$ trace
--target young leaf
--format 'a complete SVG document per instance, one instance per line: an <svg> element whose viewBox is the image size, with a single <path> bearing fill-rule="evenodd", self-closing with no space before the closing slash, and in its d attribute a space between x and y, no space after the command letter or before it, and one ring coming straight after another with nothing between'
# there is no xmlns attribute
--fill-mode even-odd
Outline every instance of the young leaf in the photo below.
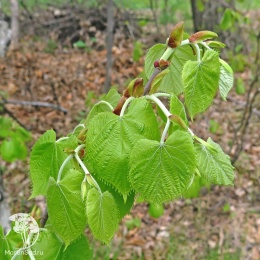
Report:
<svg viewBox="0 0 260 260"><path fill-rule="evenodd" d="M178 47L181 43L183 39L183 35L184 31L183 29L184 25L184 22L178 22L180 23L176 24L171 32L169 37L168 44L169 47L174 48Z"/></svg>
<svg viewBox="0 0 260 260"><path fill-rule="evenodd" d="M219 36L215 33L211 31L200 31L194 34L189 37L189 41L193 43L199 43L205 40L208 40Z"/></svg>
<svg viewBox="0 0 260 260"><path fill-rule="evenodd" d="M123 93L123 96L127 98L132 97L130 96L137 97L141 97L144 91L143 80L142 78L137 78L133 80L132 80L127 87Z"/></svg>
<svg viewBox="0 0 260 260"><path fill-rule="evenodd" d="M102 112L110 112L111 110L111 109L108 104L101 102L99 102L95 104L90 111L86 119L85 126L88 126L90 122L91 119L93 118L98 114Z"/></svg>
<svg viewBox="0 0 260 260"><path fill-rule="evenodd" d="M157 92L157 91L160 86L160 84L163 79L170 71L169 69L166 69L164 70L157 75L153 80L151 84L151 88L149 93L150 95L156 92Z"/></svg>
<svg viewBox="0 0 260 260"><path fill-rule="evenodd" d="M42 195L46 195L47 188L49 177L57 178L58 173L59 169L63 162L67 157L66 153L63 150L56 142L56 134L53 130L49 130L40 137L35 144L32 149L30 160L30 176L32 181L33 187L32 194L30 198L34 198L35 196ZM69 162L64 169L65 171L72 167Z"/></svg>
<svg viewBox="0 0 260 260"><path fill-rule="evenodd" d="M172 95L171 97L170 104L170 110L171 114L173 114L177 115L183 119L187 126L188 124L188 122L187 117L183 103L180 101L176 95Z"/></svg>
<svg viewBox="0 0 260 260"><path fill-rule="evenodd" d="M187 118L186 112L183 104L176 95L173 94L171 97L170 104L170 110L171 114L179 116L184 122L186 127L187 126L189 125ZM179 125L181 124L175 123L173 120L172 123L170 126L168 133L170 134L174 131L178 129L182 129L184 128Z"/></svg>
<svg viewBox="0 0 260 260"><path fill-rule="evenodd" d="M61 141L57 143L59 147L60 146L66 153L66 150L70 149L73 150L78 146L78 140L76 136L75 135L71 135L71 136L68 137L70 138Z"/></svg>
<svg viewBox="0 0 260 260"><path fill-rule="evenodd" d="M101 193L93 187L88 193L87 200L87 209L86 207L88 223L91 230L95 238L107 244L108 244L114 235L118 228L119 223L118 210L114 199L112 195L108 191Z"/></svg>
<svg viewBox="0 0 260 260"><path fill-rule="evenodd" d="M163 54L165 50L165 44L157 44L150 48L145 58L145 69L144 67L146 77L149 79L153 72L154 68L154 62L158 60Z"/></svg>
<svg viewBox="0 0 260 260"><path fill-rule="evenodd" d="M75 170L71 170L66 173L64 178L58 183L51 177L50 178L47 193L47 205L49 218L50 222L54 229L57 234L62 238L66 245L69 245L71 241L72 241L81 235L86 225L86 217L84 208L84 204L81 198L80 189L84 176L82 173Z"/></svg>
<svg viewBox="0 0 260 260"><path fill-rule="evenodd" d="M103 193L107 191L112 195L116 203L117 207L119 211L119 219L122 219L125 215L129 213L134 203L135 195L134 191L127 196L127 200L125 202L123 196L119 193L112 187L108 185L101 181L98 182L98 183Z"/></svg>
<svg viewBox="0 0 260 260"><path fill-rule="evenodd" d="M188 133L180 130L175 130L162 146L158 141L143 139L137 142L131 153L130 160L131 170L129 175L129 179L133 187L143 198L152 203L159 204L173 199L182 196L187 189L193 177L195 166L195 158L192 138Z"/></svg>
<svg viewBox="0 0 260 260"><path fill-rule="evenodd" d="M106 101L112 105L114 107L116 106L121 97L121 96L118 92L116 88L111 88L107 94L104 99L104 101Z"/></svg>
<svg viewBox="0 0 260 260"><path fill-rule="evenodd" d="M202 177L206 179L209 182L213 184L224 185L233 185L234 175L234 169L231 164L229 156L224 153L221 148L217 143L213 142L211 138L208 138L207 143L215 149L209 149L205 146L201 144L195 144L195 148L196 156L197 167Z"/></svg>
<svg viewBox="0 0 260 260"><path fill-rule="evenodd" d="M195 57L192 51L192 50L189 46L184 46L176 49L171 57L171 62L169 68L170 72L163 78L160 84L159 90L163 92L169 93L173 93L176 95L178 95L183 92L183 87L182 80L181 76L184 64L189 60L196 60L196 55Z"/></svg>
<svg viewBox="0 0 260 260"><path fill-rule="evenodd" d="M111 113L106 112L98 115L90 122L86 140L87 154L85 161L90 172L108 183L113 185L118 191L124 195L126 195L130 192L131 188L128 178L129 168L129 155L133 147L138 140L143 138L154 139L159 139L159 132L157 120L150 104L143 98L139 98L132 101L127 114L121 117Z"/></svg>
<svg viewBox="0 0 260 260"><path fill-rule="evenodd" d="M195 114L197 114L206 110L210 105L216 93L219 84L220 70L220 66L218 54L217 52L211 50L207 50L204 55L201 61L187 61L183 68L182 76L184 88L185 99L185 103L192 120Z"/></svg>
<svg viewBox="0 0 260 260"><path fill-rule="evenodd" d="M220 94L223 100L226 100L226 98L233 85L233 80L234 80L232 68L227 64L224 60L220 59L221 66L220 69L220 75L219 86Z"/></svg>

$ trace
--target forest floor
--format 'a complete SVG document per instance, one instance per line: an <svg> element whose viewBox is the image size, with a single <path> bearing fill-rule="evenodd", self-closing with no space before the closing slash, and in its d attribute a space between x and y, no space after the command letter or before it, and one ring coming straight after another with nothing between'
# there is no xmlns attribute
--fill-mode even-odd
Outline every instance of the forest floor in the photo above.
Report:
<svg viewBox="0 0 260 260"><path fill-rule="evenodd" d="M260 258L260 167L259 110L255 110L247 128L244 148L234 166L236 175L234 187L224 187L212 186L210 191L204 190L199 198L174 201L165 205L165 214L157 220L148 215L148 205L143 203L137 203L130 212L123 220L110 248L94 243L95 259L250 259L255 260ZM50 108L23 106L11 104L6 105L16 118L32 132L33 139L29 145L31 147L37 138L48 129L54 128L58 136L63 135L72 130L81 119L85 118L91 107L99 98L105 79L106 51L66 49L58 48L51 53L46 52L46 45L40 41L24 38L21 50L10 53L7 57L0 60L0 90L8 92L8 99L16 100L39 101L52 103L67 109L67 113ZM218 142L226 152L233 156L235 150L230 148L234 133L233 126L240 123L247 95L239 95L232 89L229 101L224 102L217 96L212 106L203 116L199 116L191 125L192 130L199 136L205 139L209 137ZM27 200L30 195L30 184L27 161L6 164L4 181L10 196L9 201L12 212L30 212L35 202ZM122 89L128 80L138 76L142 72L144 59L134 62L132 57L133 43L130 39L113 48L114 62L112 80L112 85ZM247 71L237 75L245 80L247 89L250 77ZM256 103L260 103L259 96Z"/></svg>

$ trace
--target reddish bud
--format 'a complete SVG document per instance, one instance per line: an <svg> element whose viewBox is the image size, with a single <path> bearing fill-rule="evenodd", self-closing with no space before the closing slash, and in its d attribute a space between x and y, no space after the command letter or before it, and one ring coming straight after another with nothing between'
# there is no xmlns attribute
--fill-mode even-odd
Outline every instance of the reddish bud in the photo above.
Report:
<svg viewBox="0 0 260 260"><path fill-rule="evenodd" d="M156 68L159 67L159 61L157 59L154 63L154 67Z"/></svg>
<svg viewBox="0 0 260 260"><path fill-rule="evenodd" d="M176 24L170 34L168 42L168 46L171 48L175 48L179 46L181 43L183 39L183 30L184 32L183 28L184 22L178 22L180 23Z"/></svg>
<svg viewBox="0 0 260 260"><path fill-rule="evenodd" d="M143 80L142 78L138 78L136 79L135 79L131 81L126 89L123 94L124 97L129 98L130 96L137 97L141 96L143 93Z"/></svg>
<svg viewBox="0 0 260 260"><path fill-rule="evenodd" d="M159 66L162 70L168 67L170 63L170 61L166 61L161 59L160 61L159 59Z"/></svg>
<svg viewBox="0 0 260 260"><path fill-rule="evenodd" d="M189 37L189 41L193 43L197 43L210 39L217 37L219 36L215 33L211 31L200 31L194 34Z"/></svg>

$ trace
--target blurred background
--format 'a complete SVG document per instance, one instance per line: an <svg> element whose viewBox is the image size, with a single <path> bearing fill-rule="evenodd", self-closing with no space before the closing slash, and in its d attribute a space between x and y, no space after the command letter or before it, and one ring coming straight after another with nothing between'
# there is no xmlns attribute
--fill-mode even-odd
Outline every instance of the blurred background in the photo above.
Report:
<svg viewBox="0 0 260 260"><path fill-rule="evenodd" d="M235 167L236 178L234 187L205 186L201 183L196 183L187 197L164 205L164 208L155 208L141 201L137 201L130 214L124 218L110 248L99 244L90 237L96 259L260 259L260 94L260 55L260 2L255 0L157 0L133 1L119 0L1 0L0 5L0 223L8 230L8 217L17 212L30 213L35 205L44 209L44 199L29 200L31 188L28 170L30 149L37 138L48 129L54 129L59 137L71 131L78 122L86 117L92 106L113 86L122 91L132 79L142 76L145 52L156 43L164 43L175 23L185 21L185 32L191 33L201 30L211 30L218 33L220 41L226 43L226 48L221 51L221 57L231 65L235 75L234 86L225 102L217 95L212 107L205 113L196 117L191 127L195 134L205 139L209 137L220 144L224 151L229 154Z"/></svg>

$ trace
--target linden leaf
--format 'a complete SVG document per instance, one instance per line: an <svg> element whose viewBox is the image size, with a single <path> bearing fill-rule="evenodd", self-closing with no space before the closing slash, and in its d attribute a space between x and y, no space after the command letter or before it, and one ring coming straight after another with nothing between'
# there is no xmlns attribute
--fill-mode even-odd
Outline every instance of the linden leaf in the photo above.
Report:
<svg viewBox="0 0 260 260"><path fill-rule="evenodd" d="M109 112L99 113L90 123L86 140L87 154L85 161L89 170L94 176L96 175L101 179L114 186L118 191L124 195L126 195L132 190L128 180L129 166L129 155L133 147L138 140L143 138L154 139L159 139L159 132L157 120L150 104L143 98L139 98L132 101L127 113L121 117Z"/></svg>
<svg viewBox="0 0 260 260"><path fill-rule="evenodd" d="M49 218L50 222L54 229L57 234L62 238L66 245L68 245L75 239L81 235L86 225L86 217L84 208L84 204L81 198L80 190L84 175L80 172L76 170L69 170L64 177L60 182L56 182L51 176L50 178L47 193L47 205Z"/></svg>
<svg viewBox="0 0 260 260"><path fill-rule="evenodd" d="M184 88L185 102L187 108L192 119L197 114L206 110L211 104L216 93L217 89L219 85L220 69L219 57L217 52L211 50L207 50L204 55L201 61L187 61L183 68L182 76Z"/></svg>
<svg viewBox="0 0 260 260"><path fill-rule="evenodd" d="M88 193L87 200L87 209L86 207L88 222L89 226L95 238L107 244L111 240L118 228L119 222L118 210L114 199L112 195L108 191L101 193L93 187Z"/></svg>
<svg viewBox="0 0 260 260"><path fill-rule="evenodd" d="M213 142L211 138L208 138L207 143L215 149L209 149L202 144L195 144L196 159L197 163L197 167L202 177L203 177L209 182L214 184L223 185L233 185L234 177L234 169L231 164L229 156L224 153L221 148L217 143Z"/></svg>
<svg viewBox="0 0 260 260"><path fill-rule="evenodd" d="M179 130L175 130L162 146L158 141L154 141L145 139L138 141L134 147L130 157L131 170L129 175L129 179L133 187L142 197L150 202L157 204L161 204L164 202L169 201L184 194L191 182L193 178L195 166L195 158L192 137L186 132Z"/></svg>

